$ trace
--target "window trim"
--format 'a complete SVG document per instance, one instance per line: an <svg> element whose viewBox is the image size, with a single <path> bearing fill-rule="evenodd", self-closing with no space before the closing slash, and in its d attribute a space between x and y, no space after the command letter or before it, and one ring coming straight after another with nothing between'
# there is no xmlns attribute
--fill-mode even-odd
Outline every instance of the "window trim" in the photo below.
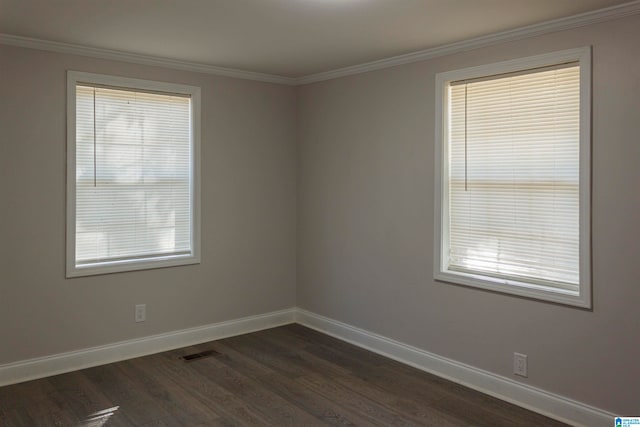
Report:
<svg viewBox="0 0 640 427"><path fill-rule="evenodd" d="M434 280L547 301L584 308L592 308L591 263L591 171L591 46L573 49L439 73L436 74L435 103L435 150L434 227ZM579 264L579 290L577 295L522 281L502 279L450 270L446 267L449 237L447 223L449 201L448 196L448 164L447 149L448 145L447 124L448 99L446 89L450 82L489 76L560 64L567 62L578 62L580 67L580 118L579 131L580 135L579 174L579 210Z"/></svg>
<svg viewBox="0 0 640 427"><path fill-rule="evenodd" d="M67 75L67 120L66 229L66 278L151 269L200 263L201 239L200 163L201 153L200 143L201 121L201 91L199 87L170 83L75 71L68 70ZM191 99L191 117L192 171L191 187L192 207L191 253L186 255L173 255L102 262L77 266L75 258L76 246L76 85L82 83L137 90L188 95Z"/></svg>

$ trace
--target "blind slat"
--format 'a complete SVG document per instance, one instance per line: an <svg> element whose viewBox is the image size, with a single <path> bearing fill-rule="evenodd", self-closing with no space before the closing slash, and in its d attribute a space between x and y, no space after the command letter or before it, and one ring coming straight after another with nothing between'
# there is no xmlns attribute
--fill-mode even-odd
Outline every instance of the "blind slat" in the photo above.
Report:
<svg viewBox="0 0 640 427"><path fill-rule="evenodd" d="M189 97L151 92L136 91L80 84L76 88L76 265L167 255L179 255L191 252L192 211L191 178L191 101Z"/></svg>
<svg viewBox="0 0 640 427"><path fill-rule="evenodd" d="M502 278L523 279L554 284L560 289L577 290L579 279L579 78L579 65L572 65L555 69L483 79L449 86L449 123L449 269L476 272Z"/></svg>

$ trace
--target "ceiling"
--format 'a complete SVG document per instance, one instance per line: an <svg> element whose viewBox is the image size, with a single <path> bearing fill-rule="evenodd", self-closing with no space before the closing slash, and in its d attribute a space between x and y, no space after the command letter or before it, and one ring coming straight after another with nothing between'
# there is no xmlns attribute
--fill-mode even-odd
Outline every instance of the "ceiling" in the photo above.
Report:
<svg viewBox="0 0 640 427"><path fill-rule="evenodd" d="M621 4L629 0L104 0L0 0L0 33L145 55L206 65L297 78L436 47L472 38Z"/></svg>

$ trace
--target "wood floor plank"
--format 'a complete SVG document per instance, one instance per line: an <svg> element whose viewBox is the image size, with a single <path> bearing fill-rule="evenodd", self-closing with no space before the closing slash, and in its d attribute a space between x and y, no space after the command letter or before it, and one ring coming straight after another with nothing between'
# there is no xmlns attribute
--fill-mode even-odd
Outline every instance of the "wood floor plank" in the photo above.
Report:
<svg viewBox="0 0 640 427"><path fill-rule="evenodd" d="M417 425L450 426L467 426L468 424L454 415L445 411L441 411L436 405L437 400L430 399L422 399L418 396L414 395L405 389L401 392L396 392L390 393L387 389L380 387L375 383L363 380L355 376L345 376L331 377L332 381L345 387L353 392L365 397L382 405L387 408L403 415L403 417L410 420Z"/></svg>
<svg viewBox="0 0 640 427"><path fill-rule="evenodd" d="M368 419L343 407L333 400L317 394L312 390L297 382L274 375L270 377L264 377L260 378L261 383L268 389L276 393L313 415L327 425L334 426L360 426L372 424Z"/></svg>
<svg viewBox="0 0 640 427"><path fill-rule="evenodd" d="M308 388L318 394L327 398L331 398L340 405L351 411L367 418L368 418L370 425L391 426L408 425L408 420L398 413L377 402L362 396L356 394L348 388L323 375L314 374L295 379L298 383Z"/></svg>
<svg viewBox="0 0 640 427"><path fill-rule="evenodd" d="M426 426L440 427L487 426L557 427L563 424L433 375L421 371L302 326L294 324L61 375L0 388L0 427L74 426L89 427L154 426L158 427L237 426ZM202 352L207 356L187 361L182 357Z"/></svg>
<svg viewBox="0 0 640 427"><path fill-rule="evenodd" d="M15 427L29 427L36 424L36 420L33 419L26 406L13 405L10 407L0 408L0 420L2 420L2 426Z"/></svg>
<svg viewBox="0 0 640 427"><path fill-rule="evenodd" d="M194 401L189 395L189 389L183 384L173 381L166 381L166 378L157 367L163 366L158 363L158 358L152 357L146 357L130 360L123 364L123 371L131 378L139 378L139 382L148 392L155 402L163 407L169 413L174 424L189 426L202 425L213 422L219 418L218 414L211 408Z"/></svg>
<svg viewBox="0 0 640 427"><path fill-rule="evenodd" d="M113 418L113 408L117 406L103 394L101 390L92 382L86 378L85 374L81 371L77 371L66 374L53 376L47 379L48 381L57 392L49 397L53 404L57 406L67 405L79 421L83 422L92 419L104 420L106 417L111 418L110 424L117 424L118 418Z"/></svg>
<svg viewBox="0 0 640 427"><path fill-rule="evenodd" d="M131 379L124 370L127 361L117 363L89 369L85 371L86 376L96 384L104 394L118 407L117 414L122 414L126 420L131 425L141 425L155 421L160 419L169 418L171 415L149 392L139 381Z"/></svg>
<svg viewBox="0 0 640 427"><path fill-rule="evenodd" d="M267 419L271 425L322 425L321 421L302 409L289 403L283 397L269 391L253 378L226 366L213 358L209 358L193 365L196 370L211 381L224 388L243 400L247 401Z"/></svg>
<svg viewBox="0 0 640 427"><path fill-rule="evenodd" d="M272 345L264 340L260 339L256 333L248 335L225 340L225 345L239 352L247 355L261 364L272 370L288 377L295 377L305 375L305 369L298 364L291 361L296 357L290 349L284 349L283 347Z"/></svg>
<svg viewBox="0 0 640 427"><path fill-rule="evenodd" d="M332 401L316 394L287 377L276 372L265 371L263 367L249 356L234 350L225 345L221 345L218 349L221 353L217 359L236 370L249 373L264 387L311 414L328 425L368 425L369 423L366 419L349 412ZM344 370L339 370L338 373L344 373ZM315 369L309 371L315 372Z"/></svg>
<svg viewBox="0 0 640 427"><path fill-rule="evenodd" d="M288 363L295 364L306 373L319 373L327 375L348 375L352 372L348 368L336 363L332 360L328 360L314 355L314 347L307 344L303 346L299 345L300 340L293 336L286 334L276 335L271 331L280 330L280 327L275 329L268 330L263 334L257 335L256 338L263 340L269 346L281 349L280 351L290 353L286 359Z"/></svg>
<svg viewBox="0 0 640 427"><path fill-rule="evenodd" d="M190 363L184 362L179 359L178 354L185 355L180 351L171 353L165 353L161 355L165 360L160 369L156 366L149 366L150 371L157 375L165 377L165 380L180 384L188 392L191 404L209 408L220 416L220 423L227 422L233 425L269 426L264 420L260 413L253 408L250 404L231 393L197 372ZM162 373L158 372L161 368Z"/></svg>
<svg viewBox="0 0 640 427"><path fill-rule="evenodd" d="M47 401L52 393L56 393L54 387L45 379L39 379L13 385L9 387L0 387L0 408L8 408L15 405L23 405L27 401Z"/></svg>

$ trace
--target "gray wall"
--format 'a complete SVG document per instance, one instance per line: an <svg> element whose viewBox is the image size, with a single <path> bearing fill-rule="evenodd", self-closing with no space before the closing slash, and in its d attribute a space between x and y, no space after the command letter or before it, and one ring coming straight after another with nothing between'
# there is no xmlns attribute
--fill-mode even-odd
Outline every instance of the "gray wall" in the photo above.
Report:
<svg viewBox="0 0 640 427"><path fill-rule="evenodd" d="M0 364L287 308L297 306L510 378L512 352L528 353L530 377L514 379L618 413L640 414L637 387L640 375L639 315L640 240L638 235L640 134L640 16L292 89L283 86L2 46L0 50ZM589 311L440 283L432 281L433 203L434 76L437 72L593 44L593 247L594 309ZM202 263L198 265L65 280L65 71L69 69L202 86ZM148 321L134 324L133 309L136 303L147 303Z"/></svg>
<svg viewBox="0 0 640 427"><path fill-rule="evenodd" d="M0 260L0 364L242 317L295 306L295 224L296 220L295 89L290 87L4 46L0 46ZM67 69L195 85L202 87L202 263L198 265L71 279L65 279L65 219L66 73ZM147 303L147 322L138 324L133 322L136 303Z"/></svg>
<svg viewBox="0 0 640 427"><path fill-rule="evenodd" d="M640 379L640 317L637 310L640 303L640 239L638 234L640 166L640 17L636 16L593 26L567 31L301 87L298 92L298 307L407 343L419 348L620 414L640 414L638 390ZM439 72L593 44L593 311L589 311L437 282L433 281L434 105L435 74ZM512 352L529 354L529 379L512 376Z"/></svg>

